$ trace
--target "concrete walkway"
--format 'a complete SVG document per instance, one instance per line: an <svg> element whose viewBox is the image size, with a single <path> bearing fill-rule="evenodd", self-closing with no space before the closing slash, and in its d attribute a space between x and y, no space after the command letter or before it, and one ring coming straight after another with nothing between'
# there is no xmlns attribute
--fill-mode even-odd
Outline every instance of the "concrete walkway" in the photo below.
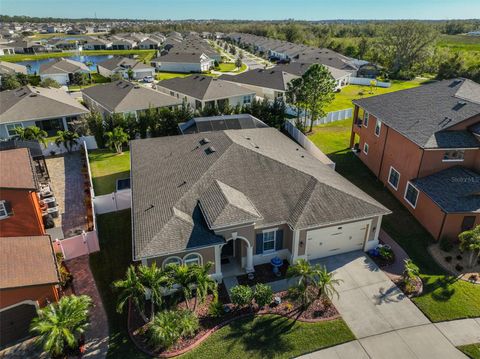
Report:
<svg viewBox="0 0 480 359"><path fill-rule="evenodd" d="M85 255L65 262L66 266L71 272L73 276L73 284L75 295L87 295L92 298L93 306L90 311L90 325L86 333L86 351L82 358L97 359L101 359L106 357L108 350L109 333L107 316L99 293L89 265L89 256Z"/></svg>
<svg viewBox="0 0 480 359"><path fill-rule="evenodd" d="M347 324L358 339L358 340L305 355L301 358L330 358L341 359L345 358L398 359L411 358L424 359L437 358L435 359L467 358L455 346L480 342L480 319L468 319L432 324L414 304L395 285L376 265L368 256L361 252L354 252L313 261L326 266L329 271L335 272L337 278L343 280L338 289L340 294L339 298L334 297L333 302Z"/></svg>

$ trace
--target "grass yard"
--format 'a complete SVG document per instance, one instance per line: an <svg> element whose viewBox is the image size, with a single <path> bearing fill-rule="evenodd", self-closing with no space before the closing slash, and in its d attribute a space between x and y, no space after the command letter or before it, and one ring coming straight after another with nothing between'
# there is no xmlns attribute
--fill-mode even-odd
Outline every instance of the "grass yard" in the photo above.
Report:
<svg viewBox="0 0 480 359"><path fill-rule="evenodd" d="M460 350L470 358L473 359L480 359L480 343L476 343L478 344L474 344L462 346L458 347L459 351Z"/></svg>
<svg viewBox="0 0 480 359"><path fill-rule="evenodd" d="M433 321L441 321L480 316L480 286L457 280L453 277L446 275L442 268L431 258L427 251L427 247L433 240L430 235L400 202L396 199L357 157L348 149L344 148L329 153L329 157L336 163L336 171L394 212L384 217L382 225L392 238L396 240L420 268L422 277L424 281L424 295L413 299L414 303ZM336 148L337 144L330 142L328 137L323 135L321 148Z"/></svg>
<svg viewBox="0 0 480 359"><path fill-rule="evenodd" d="M356 339L342 319L316 323L308 323L296 322L280 316L269 315L259 317L236 320L215 333L197 348L181 357L182 359L225 358L236 359L247 358L289 358Z"/></svg>
<svg viewBox="0 0 480 359"><path fill-rule="evenodd" d="M90 266L102 299L108 318L110 335L109 348L107 358L117 358L121 359L136 358L141 359L149 357L138 350L130 340L127 331L127 313L121 314L116 313L116 295L112 289L111 283L124 277L126 270L132 259L131 227L130 210L125 210L98 216L98 226L99 242L101 251L90 254Z"/></svg>
<svg viewBox="0 0 480 359"><path fill-rule="evenodd" d="M219 64L218 68L214 69L217 71L224 72L231 72L240 73L246 71L247 67L247 65L243 63L242 64L242 65L239 70L235 65L235 63L228 63L224 62Z"/></svg>
<svg viewBox="0 0 480 359"><path fill-rule="evenodd" d="M186 73L182 73L164 72L157 72L155 76L156 80L161 81L179 77L182 78L190 76L192 74Z"/></svg>
<svg viewBox="0 0 480 359"><path fill-rule="evenodd" d="M92 175L95 194L100 195L111 193L116 190L116 179L128 178L130 173L130 153L127 149L121 156L108 150L95 150L93 151L89 151L89 157Z"/></svg>

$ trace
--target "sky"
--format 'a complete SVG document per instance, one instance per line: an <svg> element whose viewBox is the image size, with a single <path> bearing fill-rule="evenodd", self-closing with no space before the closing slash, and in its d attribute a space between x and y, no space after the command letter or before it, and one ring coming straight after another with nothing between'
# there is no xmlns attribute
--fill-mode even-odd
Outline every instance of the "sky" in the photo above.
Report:
<svg viewBox="0 0 480 359"><path fill-rule="evenodd" d="M0 14L7 15L20 15L44 17L79 18L83 17L114 18L145 19L227 19L272 20L294 19L301 20L356 19L463 19L480 18L480 0L296 0L79 0L0 0Z"/></svg>

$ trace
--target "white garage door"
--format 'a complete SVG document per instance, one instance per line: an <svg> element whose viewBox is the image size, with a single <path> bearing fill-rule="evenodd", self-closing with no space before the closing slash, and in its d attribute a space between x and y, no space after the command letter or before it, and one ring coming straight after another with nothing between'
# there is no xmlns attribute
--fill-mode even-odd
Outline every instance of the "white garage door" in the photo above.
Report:
<svg viewBox="0 0 480 359"><path fill-rule="evenodd" d="M307 245L306 252L309 260L338 254L356 250L361 250L363 249L368 229L370 228L371 220L366 221L356 222L339 226L330 227L309 231L307 233Z"/></svg>

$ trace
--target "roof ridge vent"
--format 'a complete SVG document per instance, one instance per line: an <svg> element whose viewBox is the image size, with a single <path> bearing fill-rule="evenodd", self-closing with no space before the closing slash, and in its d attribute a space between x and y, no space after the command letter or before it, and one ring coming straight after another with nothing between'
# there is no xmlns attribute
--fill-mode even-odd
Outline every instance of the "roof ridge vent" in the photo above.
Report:
<svg viewBox="0 0 480 359"><path fill-rule="evenodd" d="M216 152L216 150L213 146L209 146L209 147L205 149L206 154L208 155Z"/></svg>
<svg viewBox="0 0 480 359"><path fill-rule="evenodd" d="M201 145L204 145L211 142L208 138L205 137L201 139L200 142Z"/></svg>

